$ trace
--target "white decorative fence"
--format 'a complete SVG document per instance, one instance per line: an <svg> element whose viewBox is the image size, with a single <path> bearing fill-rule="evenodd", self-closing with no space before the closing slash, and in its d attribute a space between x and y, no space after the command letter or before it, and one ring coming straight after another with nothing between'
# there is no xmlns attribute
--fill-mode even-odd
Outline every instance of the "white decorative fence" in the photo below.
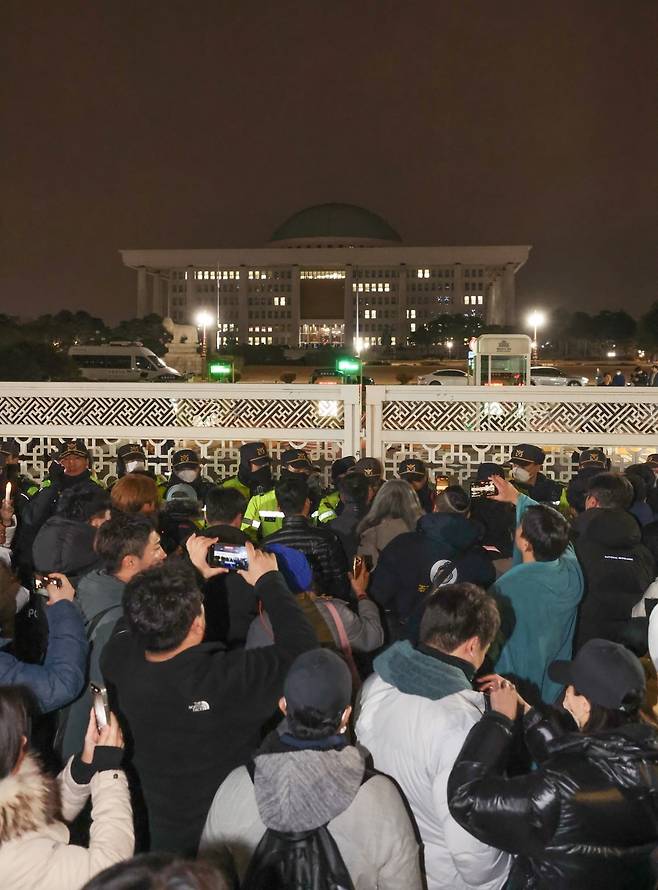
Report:
<svg viewBox="0 0 658 890"><path fill-rule="evenodd" d="M288 447L304 447L325 472L332 461L342 454L353 454L359 447L359 398L356 386L263 384L176 384L48 383L40 384L0 383L0 437L17 437L25 455L24 470L36 480L42 480L58 439L65 437L85 438L93 454L95 470L101 479L114 475L117 447L128 441L142 442L149 453L149 468L165 475L169 470L171 452L180 447L198 447L206 472L216 480L232 475L237 469L239 445L249 440L266 440L275 459Z"/></svg>
<svg viewBox="0 0 658 890"><path fill-rule="evenodd" d="M395 473L399 464L412 455L421 457L438 473L464 480L473 474L478 464L484 461L501 462L509 458L513 446L522 442L540 445L547 451L546 468L549 474L566 482L572 474L572 453L576 447L603 446L617 467L644 459L648 453L658 451L658 388L540 387L477 387L377 386L366 389L366 452L384 461L388 475Z"/></svg>

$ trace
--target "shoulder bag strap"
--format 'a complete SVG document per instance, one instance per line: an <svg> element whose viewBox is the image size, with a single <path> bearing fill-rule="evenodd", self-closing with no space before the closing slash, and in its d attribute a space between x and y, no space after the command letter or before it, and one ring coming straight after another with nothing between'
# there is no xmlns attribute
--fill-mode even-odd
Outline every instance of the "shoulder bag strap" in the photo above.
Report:
<svg viewBox="0 0 658 890"><path fill-rule="evenodd" d="M361 687L361 679L354 661L352 650L344 624L337 608L330 600L323 600L323 604L329 612L335 624L338 635L341 650L351 671L355 690Z"/></svg>

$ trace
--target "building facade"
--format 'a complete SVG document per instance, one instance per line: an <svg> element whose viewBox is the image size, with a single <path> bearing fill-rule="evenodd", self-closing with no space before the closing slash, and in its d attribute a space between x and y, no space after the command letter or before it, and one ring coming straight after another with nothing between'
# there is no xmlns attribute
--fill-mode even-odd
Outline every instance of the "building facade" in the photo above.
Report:
<svg viewBox="0 0 658 890"><path fill-rule="evenodd" d="M350 205L329 204L312 207L294 215L275 231L269 244L263 248L223 249L121 250L123 263L137 272L137 316L154 312L180 323L194 324L200 311L210 314L215 322L218 345L234 341L256 345L271 344L308 347L323 344L369 347L406 344L417 329L443 312L479 313L491 324L514 324L516 316L515 275L528 259L530 246L407 247L387 222L367 210Z"/></svg>

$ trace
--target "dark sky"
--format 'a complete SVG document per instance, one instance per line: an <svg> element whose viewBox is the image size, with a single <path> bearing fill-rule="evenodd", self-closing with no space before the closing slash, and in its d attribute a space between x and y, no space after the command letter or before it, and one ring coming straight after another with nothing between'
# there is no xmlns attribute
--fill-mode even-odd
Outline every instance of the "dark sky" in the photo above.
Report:
<svg viewBox="0 0 658 890"><path fill-rule="evenodd" d="M361 204L385 216L409 244L533 244L530 260L518 281L522 303L593 310L623 307L639 314L658 296L656 209L658 192L658 1L649 0L442 0L397 2L160 0L3 0L0 10L0 178L2 217L0 236L0 311L26 315L81 307L113 320L134 314L136 282L121 265L118 248L246 246L263 244L279 221L306 205L335 200Z"/></svg>

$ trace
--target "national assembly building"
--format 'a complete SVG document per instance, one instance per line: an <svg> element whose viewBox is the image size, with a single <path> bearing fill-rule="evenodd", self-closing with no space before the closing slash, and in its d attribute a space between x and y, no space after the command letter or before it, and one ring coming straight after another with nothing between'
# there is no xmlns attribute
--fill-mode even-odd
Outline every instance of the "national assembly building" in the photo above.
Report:
<svg viewBox="0 0 658 890"><path fill-rule="evenodd" d="M515 275L528 259L530 246L407 246L386 220L363 208L345 204L326 204L310 207L290 217L273 234L267 246L257 248L121 250L123 263L137 273L137 317L155 312L178 323L195 324L200 310L210 314L216 324L218 345L233 341L255 345L272 344L307 347L319 345L353 345L357 348L407 344L412 333L441 313L477 312L490 324L513 324L516 320Z"/></svg>

